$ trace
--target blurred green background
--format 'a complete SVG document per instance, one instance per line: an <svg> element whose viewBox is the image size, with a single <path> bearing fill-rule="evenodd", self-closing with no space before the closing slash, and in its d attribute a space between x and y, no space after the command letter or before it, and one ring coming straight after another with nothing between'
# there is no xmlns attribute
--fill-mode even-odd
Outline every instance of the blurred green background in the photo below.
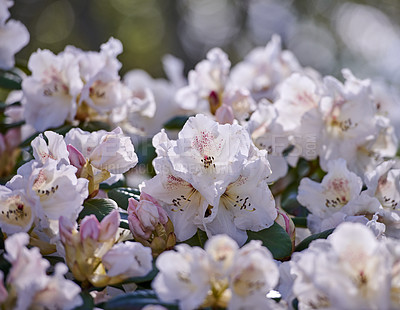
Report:
<svg viewBox="0 0 400 310"><path fill-rule="evenodd" d="M88 50L98 50L101 43L106 42L111 35L120 39L124 46L124 53L118 57L123 64L122 74L127 71L138 68L145 70L155 77L164 77L161 60L163 55L168 53L184 59L186 72L203 58L209 49L216 46L223 48L229 55L232 63L236 63L255 46L265 45L274 32L282 36L284 47L292 50L303 66L312 66L324 74L339 75L341 67L349 67L358 77L380 77L397 85L400 81L400 29L399 25L400 7L400 0L360 1L306 0L250 0L246 1L232 0L33 0L16 0L11 10L12 18L22 21L31 33L31 42L16 56L19 62L27 62L30 54L39 48L46 48L58 53L69 44Z"/></svg>

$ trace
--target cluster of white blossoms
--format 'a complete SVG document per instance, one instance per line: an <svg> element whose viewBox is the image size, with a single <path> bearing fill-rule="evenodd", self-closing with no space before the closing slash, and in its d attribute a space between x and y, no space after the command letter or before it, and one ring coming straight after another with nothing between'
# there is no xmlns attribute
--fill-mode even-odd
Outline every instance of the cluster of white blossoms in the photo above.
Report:
<svg viewBox="0 0 400 310"><path fill-rule="evenodd" d="M34 227L38 230L45 233L51 238L58 235L58 221L61 215L72 221L76 221L81 210L84 200L97 194L99 185L103 181L111 179L118 180L110 173L124 173L137 164L137 157L130 139L124 136L118 127L113 132L100 131L91 133L75 128L69 131L65 137L51 131L47 131L34 139L31 144L34 158L20 167L14 177L5 185L0 187L0 197L1 205L0 224L3 232L9 234L23 231L27 232Z"/></svg>
<svg viewBox="0 0 400 310"><path fill-rule="evenodd" d="M191 247L185 244L176 246L176 251L170 251L162 253L157 261L156 265L160 272L154 280L152 285L161 300L167 302L178 300L180 308L184 310L196 309L200 306L205 307L226 307L230 309L284 309L284 306L265 296L278 284L279 276L278 264L273 260L271 253L257 241L253 241L239 249L237 243L226 235L217 235L208 240L204 250L198 247Z"/></svg>
<svg viewBox="0 0 400 310"><path fill-rule="evenodd" d="M323 77L313 69L302 67L290 51L282 50L280 38L275 35L265 47L257 47L234 66L220 48L211 49L185 78L183 62L169 54L162 60L168 80L154 79L142 70L131 70L122 79L118 73L122 66L117 57L122 51L122 42L112 37L95 52L68 46L57 55L48 50L39 50L31 55L26 76L13 68L14 54L26 44L29 36L21 23L9 20L11 1L0 0L0 69L0 78L10 83L8 98L0 104L0 309L72 309L84 302L83 308L130 308L161 309L163 305L187 310L204 308L253 309L400 309L400 171L398 149L400 104L385 84L355 77L349 69L342 69L343 81L331 76Z"/></svg>
<svg viewBox="0 0 400 310"><path fill-rule="evenodd" d="M18 310L37 309L73 309L83 303L81 296L79 294L81 290L80 286L70 280L65 279L64 275L69 269L62 263L56 263L53 275L49 276L46 271L50 266L49 262L41 256L38 248L27 248L29 241L29 236L25 233L17 233L10 237L5 242L5 259L12 265L6 278L6 286L3 285L4 274L0 270L0 304L3 309L14 309Z"/></svg>
<svg viewBox="0 0 400 310"><path fill-rule="evenodd" d="M366 227L358 223L344 223L326 240L317 240L311 243L310 247L302 252L295 253L290 262L285 262L280 266L281 280L279 290L291 306L293 299L298 299L298 309L398 309L400 305L399 292L400 284L399 280L400 244L398 240L392 239L377 240L373 233Z"/></svg>
<svg viewBox="0 0 400 310"><path fill-rule="evenodd" d="M268 186L268 178L271 173L266 151L258 150L254 145L245 129L241 125L220 124L201 114L190 118L179 133L177 140L170 140L164 130L153 138L153 143L158 156L154 161L154 167L158 175L142 184L141 190L159 200L166 206L166 210L174 225L177 239L182 241L188 239L194 235L198 229L206 231L209 236L216 234L224 233L235 239L241 246L247 240L246 230L259 231L272 225L277 215L274 200Z"/></svg>

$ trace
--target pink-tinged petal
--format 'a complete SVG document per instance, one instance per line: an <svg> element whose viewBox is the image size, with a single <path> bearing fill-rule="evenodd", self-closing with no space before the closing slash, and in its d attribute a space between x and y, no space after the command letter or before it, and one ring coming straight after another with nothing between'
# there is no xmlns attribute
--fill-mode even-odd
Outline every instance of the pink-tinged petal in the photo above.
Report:
<svg viewBox="0 0 400 310"><path fill-rule="evenodd" d="M216 119L220 124L232 124L234 119L234 115L233 112L232 107L226 104L224 104L216 110L216 115L215 113Z"/></svg>
<svg viewBox="0 0 400 310"><path fill-rule="evenodd" d="M105 217L103 219L100 224L100 230L99 241L106 241L115 238L116 235L119 227L120 221L120 216L118 210L114 210Z"/></svg>
<svg viewBox="0 0 400 310"><path fill-rule="evenodd" d="M128 216L129 227L133 234L138 236L146 240L150 237L151 233L151 231L145 231L136 215L135 214L131 214L133 215Z"/></svg>
<svg viewBox="0 0 400 310"><path fill-rule="evenodd" d="M65 244L71 244L72 242L72 233L75 228L75 226L67 217L61 216L59 219L59 230L61 241Z"/></svg>
<svg viewBox="0 0 400 310"><path fill-rule="evenodd" d="M70 144L66 146L69 153L69 157L70 163L78 169L78 174L86 162L86 160L82 153L73 146L73 145Z"/></svg>
<svg viewBox="0 0 400 310"><path fill-rule="evenodd" d="M157 205L158 204L159 204L157 200L155 198L148 194L142 191L140 195L140 200L147 200L152 202L152 203Z"/></svg>
<svg viewBox="0 0 400 310"><path fill-rule="evenodd" d="M90 238L94 240L98 240L100 232L100 224L95 215L89 215L91 216L86 216L82 221L80 225L80 233L81 239L82 241L88 238Z"/></svg>
<svg viewBox="0 0 400 310"><path fill-rule="evenodd" d="M129 215L134 214L136 214L136 212L139 202L133 198L129 198L128 200L129 204L128 203L128 208L127 210Z"/></svg>

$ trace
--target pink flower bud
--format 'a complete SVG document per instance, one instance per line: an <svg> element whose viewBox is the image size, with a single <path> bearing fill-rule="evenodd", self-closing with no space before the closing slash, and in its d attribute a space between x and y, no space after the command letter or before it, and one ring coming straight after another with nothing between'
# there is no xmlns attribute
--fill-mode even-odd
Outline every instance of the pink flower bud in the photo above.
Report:
<svg viewBox="0 0 400 310"><path fill-rule="evenodd" d="M132 231L133 235L137 237L137 236L145 240L149 239L151 235L151 231L146 231L140 222L136 214L132 213L132 214L128 216L128 221L130 230Z"/></svg>
<svg viewBox="0 0 400 310"><path fill-rule="evenodd" d="M118 210L114 210L105 217L103 219L100 224L100 232L99 241L107 241L111 239L114 239L117 233L119 227L120 221L120 216Z"/></svg>
<svg viewBox="0 0 400 310"><path fill-rule="evenodd" d="M128 219L132 233L145 239L148 239L153 231L156 229L156 225L160 223L164 226L168 221L168 217L166 211L162 209L158 202L152 197L146 193L142 193L141 198L139 202L132 198L129 199L128 214L129 214Z"/></svg>
<svg viewBox="0 0 400 310"><path fill-rule="evenodd" d="M65 244L72 244L72 233L75 228L75 226L68 218L61 216L59 219L59 232L61 241Z"/></svg>
<svg viewBox="0 0 400 310"><path fill-rule="evenodd" d="M87 216L82 220L82 221L80 225L80 231L81 241L86 240L84 239L90 238L94 240L98 240L100 232L100 225L95 215L91 214L93 215Z"/></svg>
<svg viewBox="0 0 400 310"><path fill-rule="evenodd" d="M285 212L278 209L277 210L278 214L276 220L275 218L275 222L279 224L281 227L285 229L285 230L288 234L293 242L294 242L295 236L295 226L292 220L291 219Z"/></svg>
<svg viewBox="0 0 400 310"><path fill-rule="evenodd" d="M224 104L216 110L215 116L217 121L221 124L232 124L234 119L234 115L233 112L232 107L226 104Z"/></svg>
<svg viewBox="0 0 400 310"><path fill-rule="evenodd" d="M85 165L86 161L86 160L82 153L73 146L70 144L66 146L69 153L69 157L68 155L71 164L77 168L78 170L77 174L80 175L81 170L84 165Z"/></svg>
<svg viewBox="0 0 400 310"><path fill-rule="evenodd" d="M152 202L157 208L159 215L159 222L164 225L168 222L168 216L166 212L160 205L157 200L150 195L144 192L141 192L140 199L140 201L145 200Z"/></svg>

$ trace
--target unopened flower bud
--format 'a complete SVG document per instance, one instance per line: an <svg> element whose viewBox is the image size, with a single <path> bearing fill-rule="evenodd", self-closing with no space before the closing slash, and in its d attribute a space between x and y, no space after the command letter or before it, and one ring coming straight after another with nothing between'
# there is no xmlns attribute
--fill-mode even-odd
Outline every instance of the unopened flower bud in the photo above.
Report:
<svg viewBox="0 0 400 310"><path fill-rule="evenodd" d="M120 216L118 210L114 210L105 217L103 219L100 223L100 230L99 241L105 241L109 240L114 239L117 233L119 227L120 221Z"/></svg>
<svg viewBox="0 0 400 310"><path fill-rule="evenodd" d="M295 239L295 226L292 220L291 219L284 211L277 209L277 213L278 213L277 217L275 220L275 222L285 229L285 230L288 234L289 235L292 242L293 247L294 247Z"/></svg>
<svg viewBox="0 0 400 310"><path fill-rule="evenodd" d="M90 238L97 241L99 237L100 231L100 224L95 215L91 214L93 215L87 216L82 220L80 227L80 233L81 241L84 241L85 239Z"/></svg>
<svg viewBox="0 0 400 310"><path fill-rule="evenodd" d="M78 169L77 174L79 177L81 173L81 171L86 162L86 160L82 153L73 146L73 145L70 144L66 146L69 153L69 155L68 157L70 161L70 163Z"/></svg>
<svg viewBox="0 0 400 310"><path fill-rule="evenodd" d="M129 199L128 214L128 218L129 226L136 240L146 246L151 247L153 256L157 256L162 252L174 246L176 242L176 238L173 229L172 223L169 219L166 212L154 198L147 194L142 192L139 202L132 198Z"/></svg>

